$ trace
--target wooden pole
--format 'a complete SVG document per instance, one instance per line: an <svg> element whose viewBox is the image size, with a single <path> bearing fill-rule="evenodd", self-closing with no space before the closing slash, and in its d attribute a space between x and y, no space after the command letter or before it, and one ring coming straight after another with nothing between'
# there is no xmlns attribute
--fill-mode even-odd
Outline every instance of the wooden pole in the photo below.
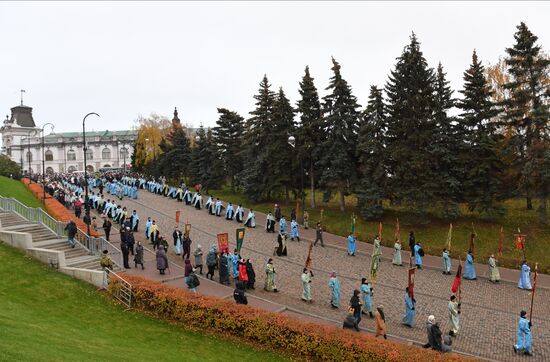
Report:
<svg viewBox="0 0 550 362"><path fill-rule="evenodd" d="M536 288L536 284L538 272L538 263L536 263L535 266L533 284L531 298L530 312L529 317L529 321L532 321L532 317L534 301L535 292Z"/></svg>

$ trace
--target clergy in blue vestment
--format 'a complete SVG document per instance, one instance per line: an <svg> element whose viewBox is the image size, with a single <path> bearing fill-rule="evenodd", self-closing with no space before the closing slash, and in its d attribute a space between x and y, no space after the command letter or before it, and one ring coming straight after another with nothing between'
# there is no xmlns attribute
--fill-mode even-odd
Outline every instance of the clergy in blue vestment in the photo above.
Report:
<svg viewBox="0 0 550 362"><path fill-rule="evenodd" d="M347 239L348 243L348 255L351 256L355 256L356 250L356 240L352 233L350 233Z"/></svg>
<svg viewBox="0 0 550 362"><path fill-rule="evenodd" d="M186 205L190 205L191 203L192 195L191 197L191 192L187 189L185 189L184 196L183 195L183 200L184 200Z"/></svg>
<svg viewBox="0 0 550 362"><path fill-rule="evenodd" d="M362 296L363 302L362 311L363 315L368 313L371 318L373 318L372 303L372 292L373 290L370 285L367 281L366 278L362 278L362 283L360 289Z"/></svg>
<svg viewBox="0 0 550 362"><path fill-rule="evenodd" d="M223 205L222 201L218 198L215 204L215 212L216 216L220 217L223 209L224 208Z"/></svg>
<svg viewBox="0 0 550 362"><path fill-rule="evenodd" d="M418 269L422 269L422 265L424 253L421 246L420 242L417 242L414 247L415 264Z"/></svg>
<svg viewBox="0 0 550 362"><path fill-rule="evenodd" d="M523 353L527 355L532 355L532 338L530 329L531 327L531 322L526 318L527 312L522 310L520 313L520 317L517 328L517 343L513 346L514 352L519 353Z"/></svg>
<svg viewBox="0 0 550 362"><path fill-rule="evenodd" d="M329 283L329 287L331 291L331 306L334 308L339 308L340 306L340 283L336 275L336 272L332 272L330 276Z"/></svg>
<svg viewBox="0 0 550 362"><path fill-rule="evenodd" d="M133 231L136 232L138 231L139 219L139 217L136 210L133 210L133 212L130 218L131 220L131 226Z"/></svg>
<svg viewBox="0 0 550 362"><path fill-rule="evenodd" d="M471 250L469 250L467 256L466 255L465 270L463 276L464 279L472 280L476 280L477 278L475 270L474 259L473 255Z"/></svg>
<svg viewBox="0 0 550 362"><path fill-rule="evenodd" d="M450 275L451 274L450 269L451 271L451 260L449 255L449 251L445 248L442 253L443 273L444 274Z"/></svg>
<svg viewBox="0 0 550 362"><path fill-rule="evenodd" d="M234 279L237 279L239 274L238 267L238 263L241 258L239 254L237 249L235 249L234 252L234 254L231 254L230 259L232 268L231 269L232 275Z"/></svg>
<svg viewBox="0 0 550 362"><path fill-rule="evenodd" d="M137 199L138 197L138 187L136 186L132 186L132 195L133 199Z"/></svg>
<svg viewBox="0 0 550 362"><path fill-rule="evenodd" d="M287 230L287 223L285 218L283 217L285 216L281 216L280 220L279 221L279 230L282 234L286 234Z"/></svg>
<svg viewBox="0 0 550 362"><path fill-rule="evenodd" d="M226 215L225 215L227 220L233 220L234 214L234 209L232 203L229 203L226 210Z"/></svg>
<svg viewBox="0 0 550 362"><path fill-rule="evenodd" d="M256 227L255 220L255 215L252 209L250 209L248 213L247 218L245 222L245 226L249 227L254 228Z"/></svg>
<svg viewBox="0 0 550 362"><path fill-rule="evenodd" d="M243 220L244 211L241 205L239 204L236 210L235 217L236 221L242 224Z"/></svg>
<svg viewBox="0 0 550 362"><path fill-rule="evenodd" d="M291 239L293 242L295 238L298 241L300 241L299 233L298 228L298 223L294 218L291 222Z"/></svg>
<svg viewBox="0 0 550 362"><path fill-rule="evenodd" d="M148 217L145 226L145 235L147 239L148 241L150 237L150 230L152 223L151 217Z"/></svg>
<svg viewBox="0 0 550 362"><path fill-rule="evenodd" d="M531 290L532 288L530 277L530 270L531 270L525 259L522 264L520 275L520 278L518 284L518 288L523 289Z"/></svg>
<svg viewBox="0 0 550 362"><path fill-rule="evenodd" d="M403 316L402 323L403 324L408 327L412 327L414 323L415 311L416 300L410 296L409 290L408 286L406 289L405 302L405 315Z"/></svg>

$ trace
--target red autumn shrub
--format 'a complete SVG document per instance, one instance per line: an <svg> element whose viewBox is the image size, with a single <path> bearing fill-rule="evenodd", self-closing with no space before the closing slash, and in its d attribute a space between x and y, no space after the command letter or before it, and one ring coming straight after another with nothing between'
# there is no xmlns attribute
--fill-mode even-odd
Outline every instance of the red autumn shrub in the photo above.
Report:
<svg viewBox="0 0 550 362"><path fill-rule="evenodd" d="M55 219L59 221L67 222L70 220L74 221L80 230L86 231L87 226L82 220L78 218L54 198L46 192L46 198L45 205L46 209L51 216ZM27 178L24 178L20 181L41 201L43 201L43 189L40 184L33 183L29 183ZM98 232L90 228L90 236L98 237Z"/></svg>
<svg viewBox="0 0 550 362"><path fill-rule="evenodd" d="M432 362L441 361L464 361L468 359L456 354L443 354L433 351L375 338L371 336L320 324L301 321L279 314L261 310L248 306L236 304L230 301L193 293L186 290L169 286L140 277L124 274L124 278L132 285L132 308L152 313L160 318L212 332L225 333L270 348L291 353L309 359L337 361L393 361L397 362L420 361ZM113 280L108 289L112 293L120 286Z"/></svg>

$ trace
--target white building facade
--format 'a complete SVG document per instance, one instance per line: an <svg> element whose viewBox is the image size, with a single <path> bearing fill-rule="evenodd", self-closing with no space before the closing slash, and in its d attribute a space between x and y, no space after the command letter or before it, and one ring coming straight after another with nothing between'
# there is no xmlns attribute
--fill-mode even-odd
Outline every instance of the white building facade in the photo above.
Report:
<svg viewBox="0 0 550 362"><path fill-rule="evenodd" d="M24 174L31 173L43 173L42 161L44 160L44 168L46 173L84 171L84 156L82 132L76 132L52 133L44 137L44 150L42 146L41 129L37 127L32 116L32 107L21 105L11 108L11 118L7 118L0 129L2 136L2 154L6 154L14 161L20 164ZM128 170L131 166L131 157L135 140L137 136L137 130L86 132L87 153L86 162L88 171L92 172L97 171L101 168L124 168L124 164Z"/></svg>

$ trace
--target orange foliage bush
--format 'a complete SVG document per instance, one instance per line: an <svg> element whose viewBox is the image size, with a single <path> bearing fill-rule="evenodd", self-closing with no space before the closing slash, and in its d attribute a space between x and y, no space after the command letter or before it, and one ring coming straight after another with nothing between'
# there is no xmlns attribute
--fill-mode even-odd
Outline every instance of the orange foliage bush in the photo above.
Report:
<svg viewBox="0 0 550 362"><path fill-rule="evenodd" d="M67 222L72 219L76 224L79 229L86 232L87 227L85 223L80 219L78 218L54 198L47 193L46 194L46 200L45 205L46 209L51 216L55 219L59 221ZM29 183L29 178L23 178L21 181L34 195L36 197L41 201L43 200L43 189L40 184L33 183ZM98 233L94 230L90 228L90 236L98 237Z"/></svg>
<svg viewBox="0 0 550 362"><path fill-rule="evenodd" d="M445 361L463 361L467 359L456 354L443 354L433 351L375 338L371 336L320 324L300 321L277 313L272 313L243 305L239 305L231 301L205 296L169 286L136 276L124 274L124 278L132 285L132 308L148 312L164 319L211 332L226 333L244 340L270 348L290 353L306 359L340 361L424 361L428 362ZM108 288L112 294L119 286L114 279Z"/></svg>

